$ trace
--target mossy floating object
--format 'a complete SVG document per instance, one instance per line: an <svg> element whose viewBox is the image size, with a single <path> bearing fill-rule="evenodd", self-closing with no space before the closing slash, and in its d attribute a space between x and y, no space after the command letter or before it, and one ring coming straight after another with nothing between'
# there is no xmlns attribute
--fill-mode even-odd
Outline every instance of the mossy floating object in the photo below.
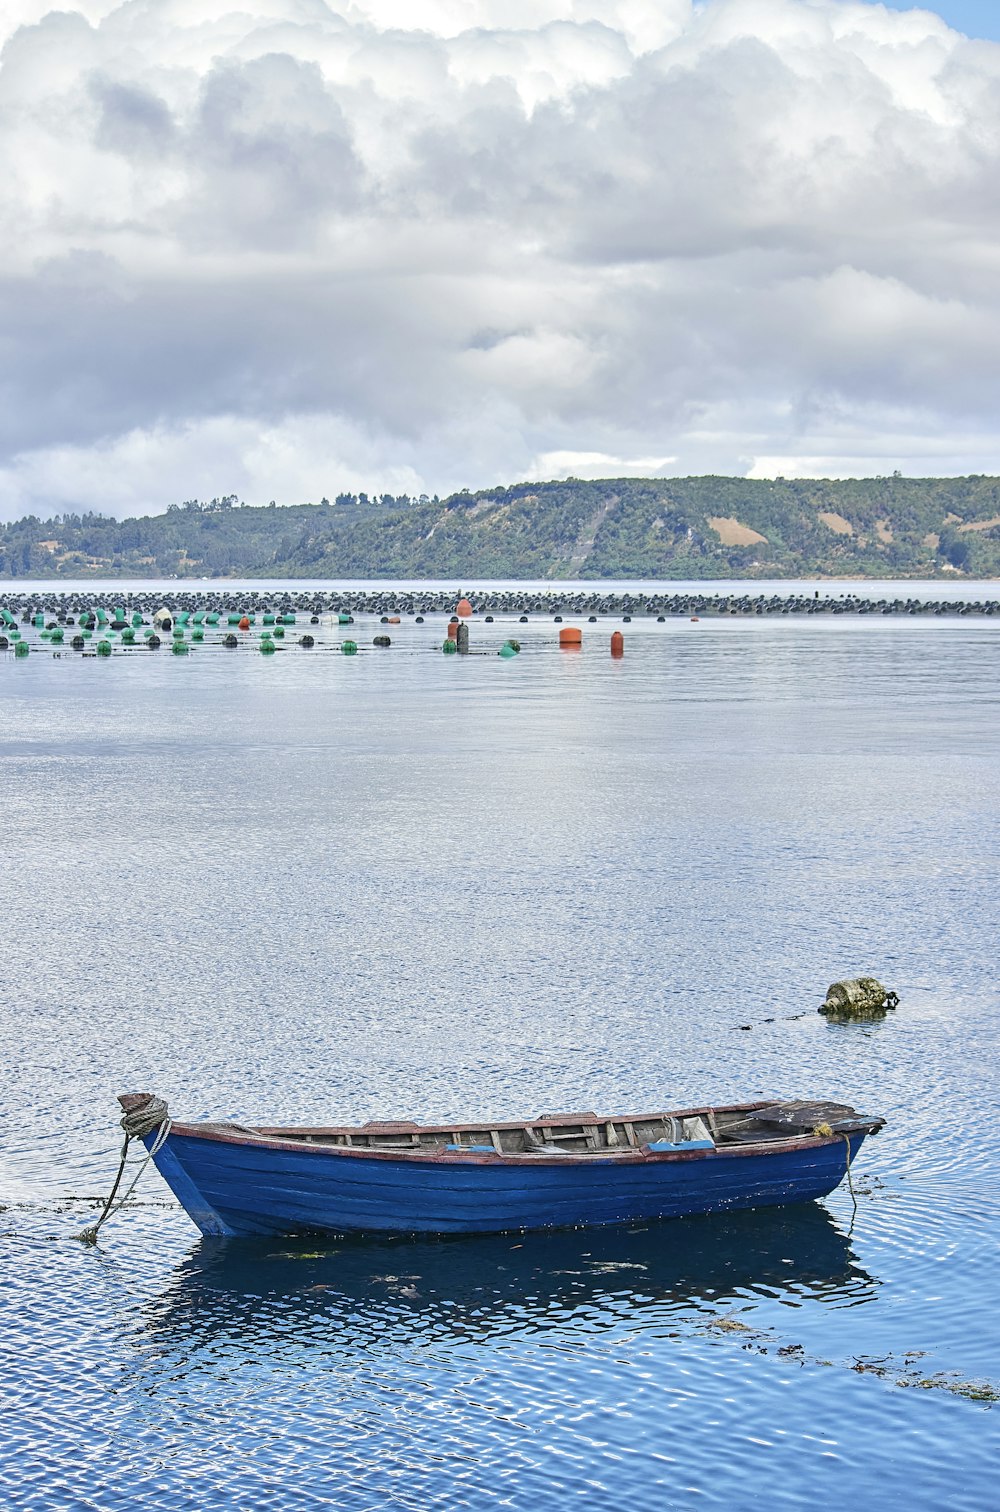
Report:
<svg viewBox="0 0 1000 1512"><path fill-rule="evenodd" d="M826 1001L819 1007L818 1012L833 1019L850 1020L883 1018L887 1010L893 1010L898 1006L899 998L895 992L885 987L876 979L869 976L835 982L828 987Z"/></svg>

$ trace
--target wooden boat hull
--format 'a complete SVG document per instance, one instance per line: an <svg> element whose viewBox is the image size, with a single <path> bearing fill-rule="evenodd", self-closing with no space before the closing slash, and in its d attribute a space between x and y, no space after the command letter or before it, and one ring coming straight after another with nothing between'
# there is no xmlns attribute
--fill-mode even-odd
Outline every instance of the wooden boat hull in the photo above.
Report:
<svg viewBox="0 0 1000 1512"><path fill-rule="evenodd" d="M352 1150L175 1124L154 1158L161 1175L201 1231L209 1235L252 1236L323 1232L342 1234L475 1234L623 1224L690 1215L810 1201L833 1192L856 1156L868 1130L841 1135L659 1154L644 1148L592 1159L565 1156L508 1158L498 1154L418 1155ZM152 1148L155 1131L143 1141Z"/></svg>

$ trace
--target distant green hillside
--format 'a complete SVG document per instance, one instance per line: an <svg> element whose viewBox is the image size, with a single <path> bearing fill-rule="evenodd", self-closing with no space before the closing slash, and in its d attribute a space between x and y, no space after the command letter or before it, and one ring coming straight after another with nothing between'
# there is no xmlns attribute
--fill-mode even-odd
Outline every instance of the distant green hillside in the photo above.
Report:
<svg viewBox="0 0 1000 1512"><path fill-rule="evenodd" d="M341 495L332 503L248 509L233 497L173 506L163 515L117 521L95 514L25 519L0 527L0 577L77 577L230 576L412 578L673 578L838 576L907 577L959 572L975 577L1000 577L1000 478L977 476L965 478L762 481L710 476L681 479L625 479L531 483L457 494L445 500Z"/></svg>

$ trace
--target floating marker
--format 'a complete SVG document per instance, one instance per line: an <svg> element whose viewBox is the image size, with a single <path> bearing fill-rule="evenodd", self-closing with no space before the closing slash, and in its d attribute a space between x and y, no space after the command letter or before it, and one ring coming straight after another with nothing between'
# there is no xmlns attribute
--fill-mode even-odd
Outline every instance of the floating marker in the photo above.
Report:
<svg viewBox="0 0 1000 1512"><path fill-rule="evenodd" d="M473 610L471 603L466 597L461 597L456 607L456 613L460 616L464 618L472 616Z"/></svg>
<svg viewBox="0 0 1000 1512"><path fill-rule="evenodd" d="M18 641L14 648L16 657L23 657L29 654L29 647L27 643L23 641Z"/></svg>
<svg viewBox="0 0 1000 1512"><path fill-rule="evenodd" d="M98 656L107 657L111 655L112 649L110 642L106 640L101 640L97 645L96 650Z"/></svg>
<svg viewBox="0 0 1000 1512"><path fill-rule="evenodd" d="M358 651L357 643L352 640L345 640L340 647L343 655L356 655Z"/></svg>
<svg viewBox="0 0 1000 1512"><path fill-rule="evenodd" d="M447 654L457 654L458 649L456 640L450 636L442 643L442 651Z"/></svg>
<svg viewBox="0 0 1000 1512"><path fill-rule="evenodd" d="M172 652L176 655L185 655L189 653L189 648L186 642L182 640L175 640L172 645Z"/></svg>
<svg viewBox="0 0 1000 1512"><path fill-rule="evenodd" d="M559 631L559 645L563 648L578 648L582 647L582 632L579 627L571 626L566 626Z"/></svg>
<svg viewBox="0 0 1000 1512"><path fill-rule="evenodd" d="M613 658L619 658L623 656L624 652L624 638L622 632L616 630L612 633L610 641L610 653Z"/></svg>

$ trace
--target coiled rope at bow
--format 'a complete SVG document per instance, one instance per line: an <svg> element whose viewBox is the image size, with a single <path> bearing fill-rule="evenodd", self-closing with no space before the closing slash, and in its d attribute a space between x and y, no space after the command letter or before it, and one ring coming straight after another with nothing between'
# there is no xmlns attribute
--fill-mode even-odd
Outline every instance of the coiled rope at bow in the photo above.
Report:
<svg viewBox="0 0 1000 1512"><path fill-rule="evenodd" d="M121 1151L119 1168L104 1208L96 1223L84 1229L78 1236L83 1243L96 1244L98 1231L107 1218L124 1207L150 1161L162 1147L169 1135L171 1124L166 1103L163 1099L152 1097L140 1107L124 1114L120 1122L125 1135ZM115 1197L124 1174L130 1142L134 1139L142 1139L155 1130L159 1132L124 1195L115 1204Z"/></svg>

